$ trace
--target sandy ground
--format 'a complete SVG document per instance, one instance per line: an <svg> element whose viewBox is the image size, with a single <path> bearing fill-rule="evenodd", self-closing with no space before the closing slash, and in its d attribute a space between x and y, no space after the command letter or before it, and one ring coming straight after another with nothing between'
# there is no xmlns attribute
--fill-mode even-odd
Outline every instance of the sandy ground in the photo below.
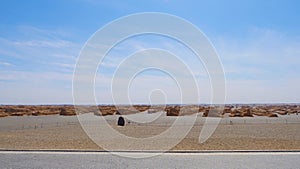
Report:
<svg viewBox="0 0 300 169"><path fill-rule="evenodd" d="M176 146L171 149L176 150L300 150L300 116L291 116L289 117L269 118L265 117L243 118L223 118L213 135L204 143L200 144L198 141L199 134L204 123L204 118L197 119L195 124L185 138L179 142ZM77 117L64 117L56 115L50 116L41 116L35 117L31 116L17 117L6 117L0 119L0 149L88 149L98 150L102 148L95 144L86 134L79 123ZM123 127L116 126L117 116L110 116L105 119L115 130L127 136L137 138L148 138L159 134L167 130L172 124L176 117L160 117L151 123L136 123L132 122ZM122 140L105 140L118 146ZM164 143L168 142L171 138L164 138L156 142ZM160 148L154 144L152 149L155 150ZM178 132L180 132L180 126L178 126Z"/></svg>

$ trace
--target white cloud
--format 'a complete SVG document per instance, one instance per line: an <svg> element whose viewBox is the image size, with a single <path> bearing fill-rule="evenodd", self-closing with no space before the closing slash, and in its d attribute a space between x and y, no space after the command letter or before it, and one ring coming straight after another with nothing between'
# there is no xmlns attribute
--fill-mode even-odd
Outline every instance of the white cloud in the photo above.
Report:
<svg viewBox="0 0 300 169"><path fill-rule="evenodd" d="M0 54L1 58L0 67L1 65L0 74L0 103L60 103L72 103L72 85L73 67L76 61L76 57L80 50L81 44L68 39L69 34L62 31L42 29L29 26L18 26L20 27L10 29L11 36L7 37L3 31L0 35Z"/></svg>
<svg viewBox="0 0 300 169"><path fill-rule="evenodd" d="M292 37L280 32L272 30L255 28L250 31L249 34L242 38L225 37L221 38L219 37L214 40L217 49L223 64L227 80L227 102L234 102L257 103L262 102L266 103L275 102L300 102L300 90L298 86L299 83L298 78L300 71L299 62L300 64L300 38Z"/></svg>
<svg viewBox="0 0 300 169"><path fill-rule="evenodd" d="M12 81L23 82L38 83L42 84L46 82L64 81L71 82L72 78L72 74L67 74L55 72L40 72L22 71L14 71L8 70L10 71L1 71L0 81L1 80L7 80Z"/></svg>
<svg viewBox="0 0 300 169"><path fill-rule="evenodd" d="M64 34L58 31L54 30L49 30L32 27L21 26L17 29L13 30L16 37L6 37L4 36L0 37L0 54L4 57L10 57L16 59L30 60L39 59L43 58L48 60L60 58L66 60L75 59L79 52L82 44L73 42L73 41L67 39Z"/></svg>
<svg viewBox="0 0 300 169"><path fill-rule="evenodd" d="M6 62L0 61L0 65L5 66L12 66L12 64L8 62Z"/></svg>
<svg viewBox="0 0 300 169"><path fill-rule="evenodd" d="M271 79L275 77L279 78L283 75L293 73L295 76L299 70L297 70L298 64L300 60L299 54L300 40L294 37L290 37L282 33L274 31L266 30L256 30L251 32L243 38L219 38L214 41L217 49L219 53L224 66L224 70L226 71L228 78L238 75L240 78L252 76L254 78L260 78Z"/></svg>
<svg viewBox="0 0 300 169"><path fill-rule="evenodd" d="M51 48L66 48L70 47L74 45L72 42L64 40L31 40L25 41L27 40L21 40L23 41L18 41L14 42L14 46L15 45L18 47L25 47L38 48L42 48L46 47Z"/></svg>
<svg viewBox="0 0 300 169"><path fill-rule="evenodd" d="M246 103L263 102L267 103L272 102L300 102L299 76L300 70L299 66L300 60L300 38L292 37L276 31L259 29L253 29L245 38L223 37L213 40L223 63L227 81L227 102ZM50 103L54 102L67 103L72 103L72 92L71 88L73 71L76 59L81 48L80 44L64 38L64 35L55 31L39 29L32 27L21 29L26 30L31 33L30 38L11 39L0 37L0 55L11 58L12 62L8 62L4 59L0 63L7 70L1 70L0 83L0 103L22 103L26 102L37 103ZM96 94L97 98L100 103L112 103L110 87L113 73L122 60L138 50L153 48L158 48L170 51L179 57L178 58L187 65L195 77L199 90L201 103L209 103L211 98L212 93L209 78L200 60L181 46L169 40L153 38L149 40L140 38L130 40L125 43L119 45L107 55L100 66L100 69L96 78ZM130 90L132 99L137 102L149 102L148 96L153 89L159 88L165 91L168 95L169 102L179 102L177 88L175 84L167 78L157 73L146 73L138 77ZM137 59L132 62L128 69L134 68L135 65L159 65L166 62L166 67L178 74L182 75L180 80L184 80L185 75L177 65L168 65L168 60L162 56L158 59L157 55L154 60L149 57L142 59ZM83 75L79 78L84 85L88 79ZM13 62L18 60L25 61L22 65ZM39 66L45 69L34 70L33 69Z"/></svg>

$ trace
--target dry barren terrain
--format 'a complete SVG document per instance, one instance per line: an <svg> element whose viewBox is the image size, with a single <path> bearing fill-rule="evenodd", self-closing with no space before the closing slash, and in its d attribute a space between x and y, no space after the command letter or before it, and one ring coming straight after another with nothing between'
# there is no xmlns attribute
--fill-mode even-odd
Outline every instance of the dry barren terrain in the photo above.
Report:
<svg viewBox="0 0 300 169"><path fill-rule="evenodd" d="M196 122L185 138L180 141L173 149L176 150L300 150L300 117L294 113L287 115L282 115L278 114L278 117L274 118L264 116L244 117L230 117L231 113L224 116L221 120L216 130L210 138L205 142L201 144L198 142L199 134L202 129L205 119L214 117L203 117L204 112L198 114ZM18 117L10 116L0 118L0 148L4 149L88 149L97 150L102 149L91 140L84 131L78 120L77 116L62 116L58 115L36 116L31 116ZM122 127L117 126L117 121L118 115L105 116L103 120L107 121L109 125L117 131L129 137L138 138L143 138L152 137L161 133L167 130L177 118L189 118L195 116L167 116L163 112L154 122L148 123L140 123L129 120L131 114L122 116L126 118L126 125ZM123 140L108 140L117 146ZM93 117L98 118L102 117L91 113L86 113ZM160 142L167 142L170 138L165 138L157 141ZM156 113L143 113L147 116ZM98 123L102 123L100 119ZM153 149L156 149L155 144Z"/></svg>

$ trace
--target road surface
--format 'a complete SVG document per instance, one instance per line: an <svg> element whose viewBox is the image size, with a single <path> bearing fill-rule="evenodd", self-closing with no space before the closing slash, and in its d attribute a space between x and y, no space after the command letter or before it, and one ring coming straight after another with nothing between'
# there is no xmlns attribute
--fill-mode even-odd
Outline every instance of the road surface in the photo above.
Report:
<svg viewBox="0 0 300 169"><path fill-rule="evenodd" d="M300 152L229 152L185 153L167 153L150 158L134 159L121 157L105 152L76 152L34 151L0 151L0 168L240 168L252 169L255 168L299 168L300 164ZM144 153L138 152L132 152L136 155L141 155Z"/></svg>

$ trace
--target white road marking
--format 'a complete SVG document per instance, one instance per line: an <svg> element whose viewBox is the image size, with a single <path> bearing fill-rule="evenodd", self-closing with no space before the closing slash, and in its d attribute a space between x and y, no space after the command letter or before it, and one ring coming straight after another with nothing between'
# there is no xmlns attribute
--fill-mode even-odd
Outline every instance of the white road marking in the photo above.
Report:
<svg viewBox="0 0 300 169"><path fill-rule="evenodd" d="M154 154L164 155L187 156L193 155L198 156L214 156L233 155L300 155L300 152L296 151L296 152L250 152L202 152L187 152L189 153L181 152L174 152L176 153L168 152L164 153L160 152L114 152L94 152L74 151L23 151L19 150L21 151L0 151L0 154L55 154L60 155L58 154L67 155L73 155L71 154L78 155L103 155L122 154L129 154L133 155L146 154L151 154L156 153Z"/></svg>

